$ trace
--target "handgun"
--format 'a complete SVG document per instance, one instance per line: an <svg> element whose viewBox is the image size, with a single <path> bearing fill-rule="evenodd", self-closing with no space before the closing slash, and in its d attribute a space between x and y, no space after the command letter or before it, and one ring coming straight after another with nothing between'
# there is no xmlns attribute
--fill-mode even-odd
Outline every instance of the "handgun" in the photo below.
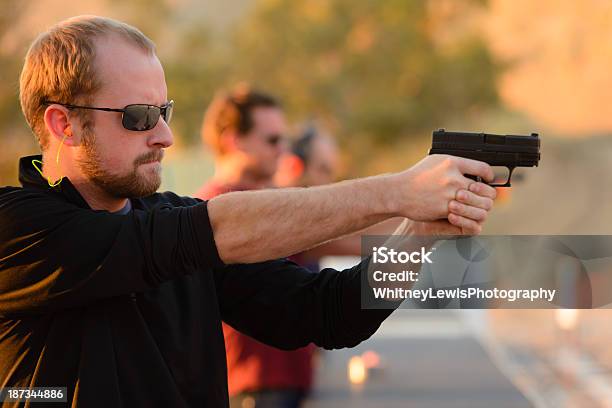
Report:
<svg viewBox="0 0 612 408"><path fill-rule="evenodd" d="M511 187L511 178L515 167L531 167L538 166L540 158L540 139L538 133L533 133L529 136L523 135L500 135L483 133L453 132L440 129L433 132L432 139L432 147L428 154L446 154L485 162L492 166L500 166L507 167L509 172L507 181L503 184L489 184L494 187ZM479 176L467 175L469 177L481 181Z"/></svg>

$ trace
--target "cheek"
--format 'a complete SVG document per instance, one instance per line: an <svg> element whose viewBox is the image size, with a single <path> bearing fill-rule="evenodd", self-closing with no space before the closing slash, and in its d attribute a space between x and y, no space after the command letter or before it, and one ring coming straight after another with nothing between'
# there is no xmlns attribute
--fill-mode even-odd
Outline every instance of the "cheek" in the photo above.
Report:
<svg viewBox="0 0 612 408"><path fill-rule="evenodd" d="M137 144L138 139L128 131L122 128L119 121L119 129L115 123L105 123L101 121L100 126L96 122L95 131L95 147L101 166L111 173L117 174L132 170L134 161L142 151Z"/></svg>
<svg viewBox="0 0 612 408"><path fill-rule="evenodd" d="M124 172L124 166L121 159L120 154L122 154L120 148L117 152L109 145L105 143L98 143L96 146L96 159L98 162L98 166L103 169L107 172L111 174L118 174Z"/></svg>
<svg viewBox="0 0 612 408"><path fill-rule="evenodd" d="M278 165L280 161L281 155L278 151L270 149L269 148L268 154L270 166L278 166Z"/></svg>
<svg viewBox="0 0 612 408"><path fill-rule="evenodd" d="M267 148L264 143L259 143L253 146L252 145L252 149L253 153L263 161L268 162L272 159L271 151L272 150Z"/></svg>
<svg viewBox="0 0 612 408"><path fill-rule="evenodd" d="M265 156L269 158L271 160L273 160L276 155L276 154L275 150L265 147L263 149Z"/></svg>
<svg viewBox="0 0 612 408"><path fill-rule="evenodd" d="M280 158L281 154L282 154L282 150L277 147L271 147L266 145L265 147L267 156L275 160L279 158Z"/></svg>
<svg viewBox="0 0 612 408"><path fill-rule="evenodd" d="M322 169L320 169L315 174L317 182L320 184L328 184L332 182L332 180L331 176L326 170Z"/></svg>

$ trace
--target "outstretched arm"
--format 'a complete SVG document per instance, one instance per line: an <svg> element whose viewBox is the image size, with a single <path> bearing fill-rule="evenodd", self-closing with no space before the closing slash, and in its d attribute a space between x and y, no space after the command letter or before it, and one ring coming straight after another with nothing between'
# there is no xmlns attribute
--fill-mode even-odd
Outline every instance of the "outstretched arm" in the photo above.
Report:
<svg viewBox="0 0 612 408"><path fill-rule="evenodd" d="M208 211L219 255L225 263L252 263L286 256L300 252L327 241L362 229L395 216L400 216L419 221L446 219L467 233L479 233L495 194L493 188L466 178L464 174L478 175L487 180L492 180L493 172L486 163L444 155L436 155L427 157L413 167L403 172L349 181L318 187L239 192L222 195L208 201Z"/></svg>
<svg viewBox="0 0 612 408"><path fill-rule="evenodd" d="M368 282L370 266L367 259L355 267L341 271L328 268L318 273L313 273L287 260L280 260L244 265L230 265L215 271L215 277L220 304L222 319L237 330L267 344L283 349L292 349L304 346L312 342L321 347L329 349L354 346L371 336L401 302L393 299L362 299L362 286ZM385 245L401 250L412 251L431 245L442 235L461 235L461 230L445 221L427 222L417 222L406 220L389 239ZM366 309L362 305L376 303L376 308ZM366 297L372 291L365 290Z"/></svg>

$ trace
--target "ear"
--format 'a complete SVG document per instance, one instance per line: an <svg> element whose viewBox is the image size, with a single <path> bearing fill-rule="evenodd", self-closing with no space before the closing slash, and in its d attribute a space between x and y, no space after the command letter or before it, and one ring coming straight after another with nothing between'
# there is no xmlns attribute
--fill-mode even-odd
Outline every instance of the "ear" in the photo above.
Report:
<svg viewBox="0 0 612 408"><path fill-rule="evenodd" d="M287 153L280 157L277 171L275 175L275 184L281 187L292 187L297 185L304 172L304 163L299 157L291 153Z"/></svg>
<svg viewBox="0 0 612 408"><path fill-rule="evenodd" d="M63 141L65 145L75 145L79 143L78 137L73 133L73 129L69 119L69 109L63 106L56 104L51 104L46 109L44 113L44 120L46 128L50 136L55 139L60 143Z"/></svg>
<svg viewBox="0 0 612 408"><path fill-rule="evenodd" d="M305 170L304 162L295 154L285 154L281 159L281 164L278 166L290 176L293 181L298 180L303 174Z"/></svg>

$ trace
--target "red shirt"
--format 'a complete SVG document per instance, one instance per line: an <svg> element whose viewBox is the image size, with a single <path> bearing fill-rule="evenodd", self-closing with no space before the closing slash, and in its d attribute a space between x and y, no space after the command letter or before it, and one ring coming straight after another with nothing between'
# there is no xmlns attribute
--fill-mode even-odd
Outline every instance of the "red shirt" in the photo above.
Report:
<svg viewBox="0 0 612 408"><path fill-rule="evenodd" d="M313 373L313 355L316 348L313 344L294 351L284 351L264 344L239 332L223 322L223 329L226 351L228 374L228 387L230 396L250 391L278 389L298 389L307 391L311 388ZM249 190L241 186L230 186L211 181L202 187L195 196L202 199L209 199L220 194L232 191Z"/></svg>

